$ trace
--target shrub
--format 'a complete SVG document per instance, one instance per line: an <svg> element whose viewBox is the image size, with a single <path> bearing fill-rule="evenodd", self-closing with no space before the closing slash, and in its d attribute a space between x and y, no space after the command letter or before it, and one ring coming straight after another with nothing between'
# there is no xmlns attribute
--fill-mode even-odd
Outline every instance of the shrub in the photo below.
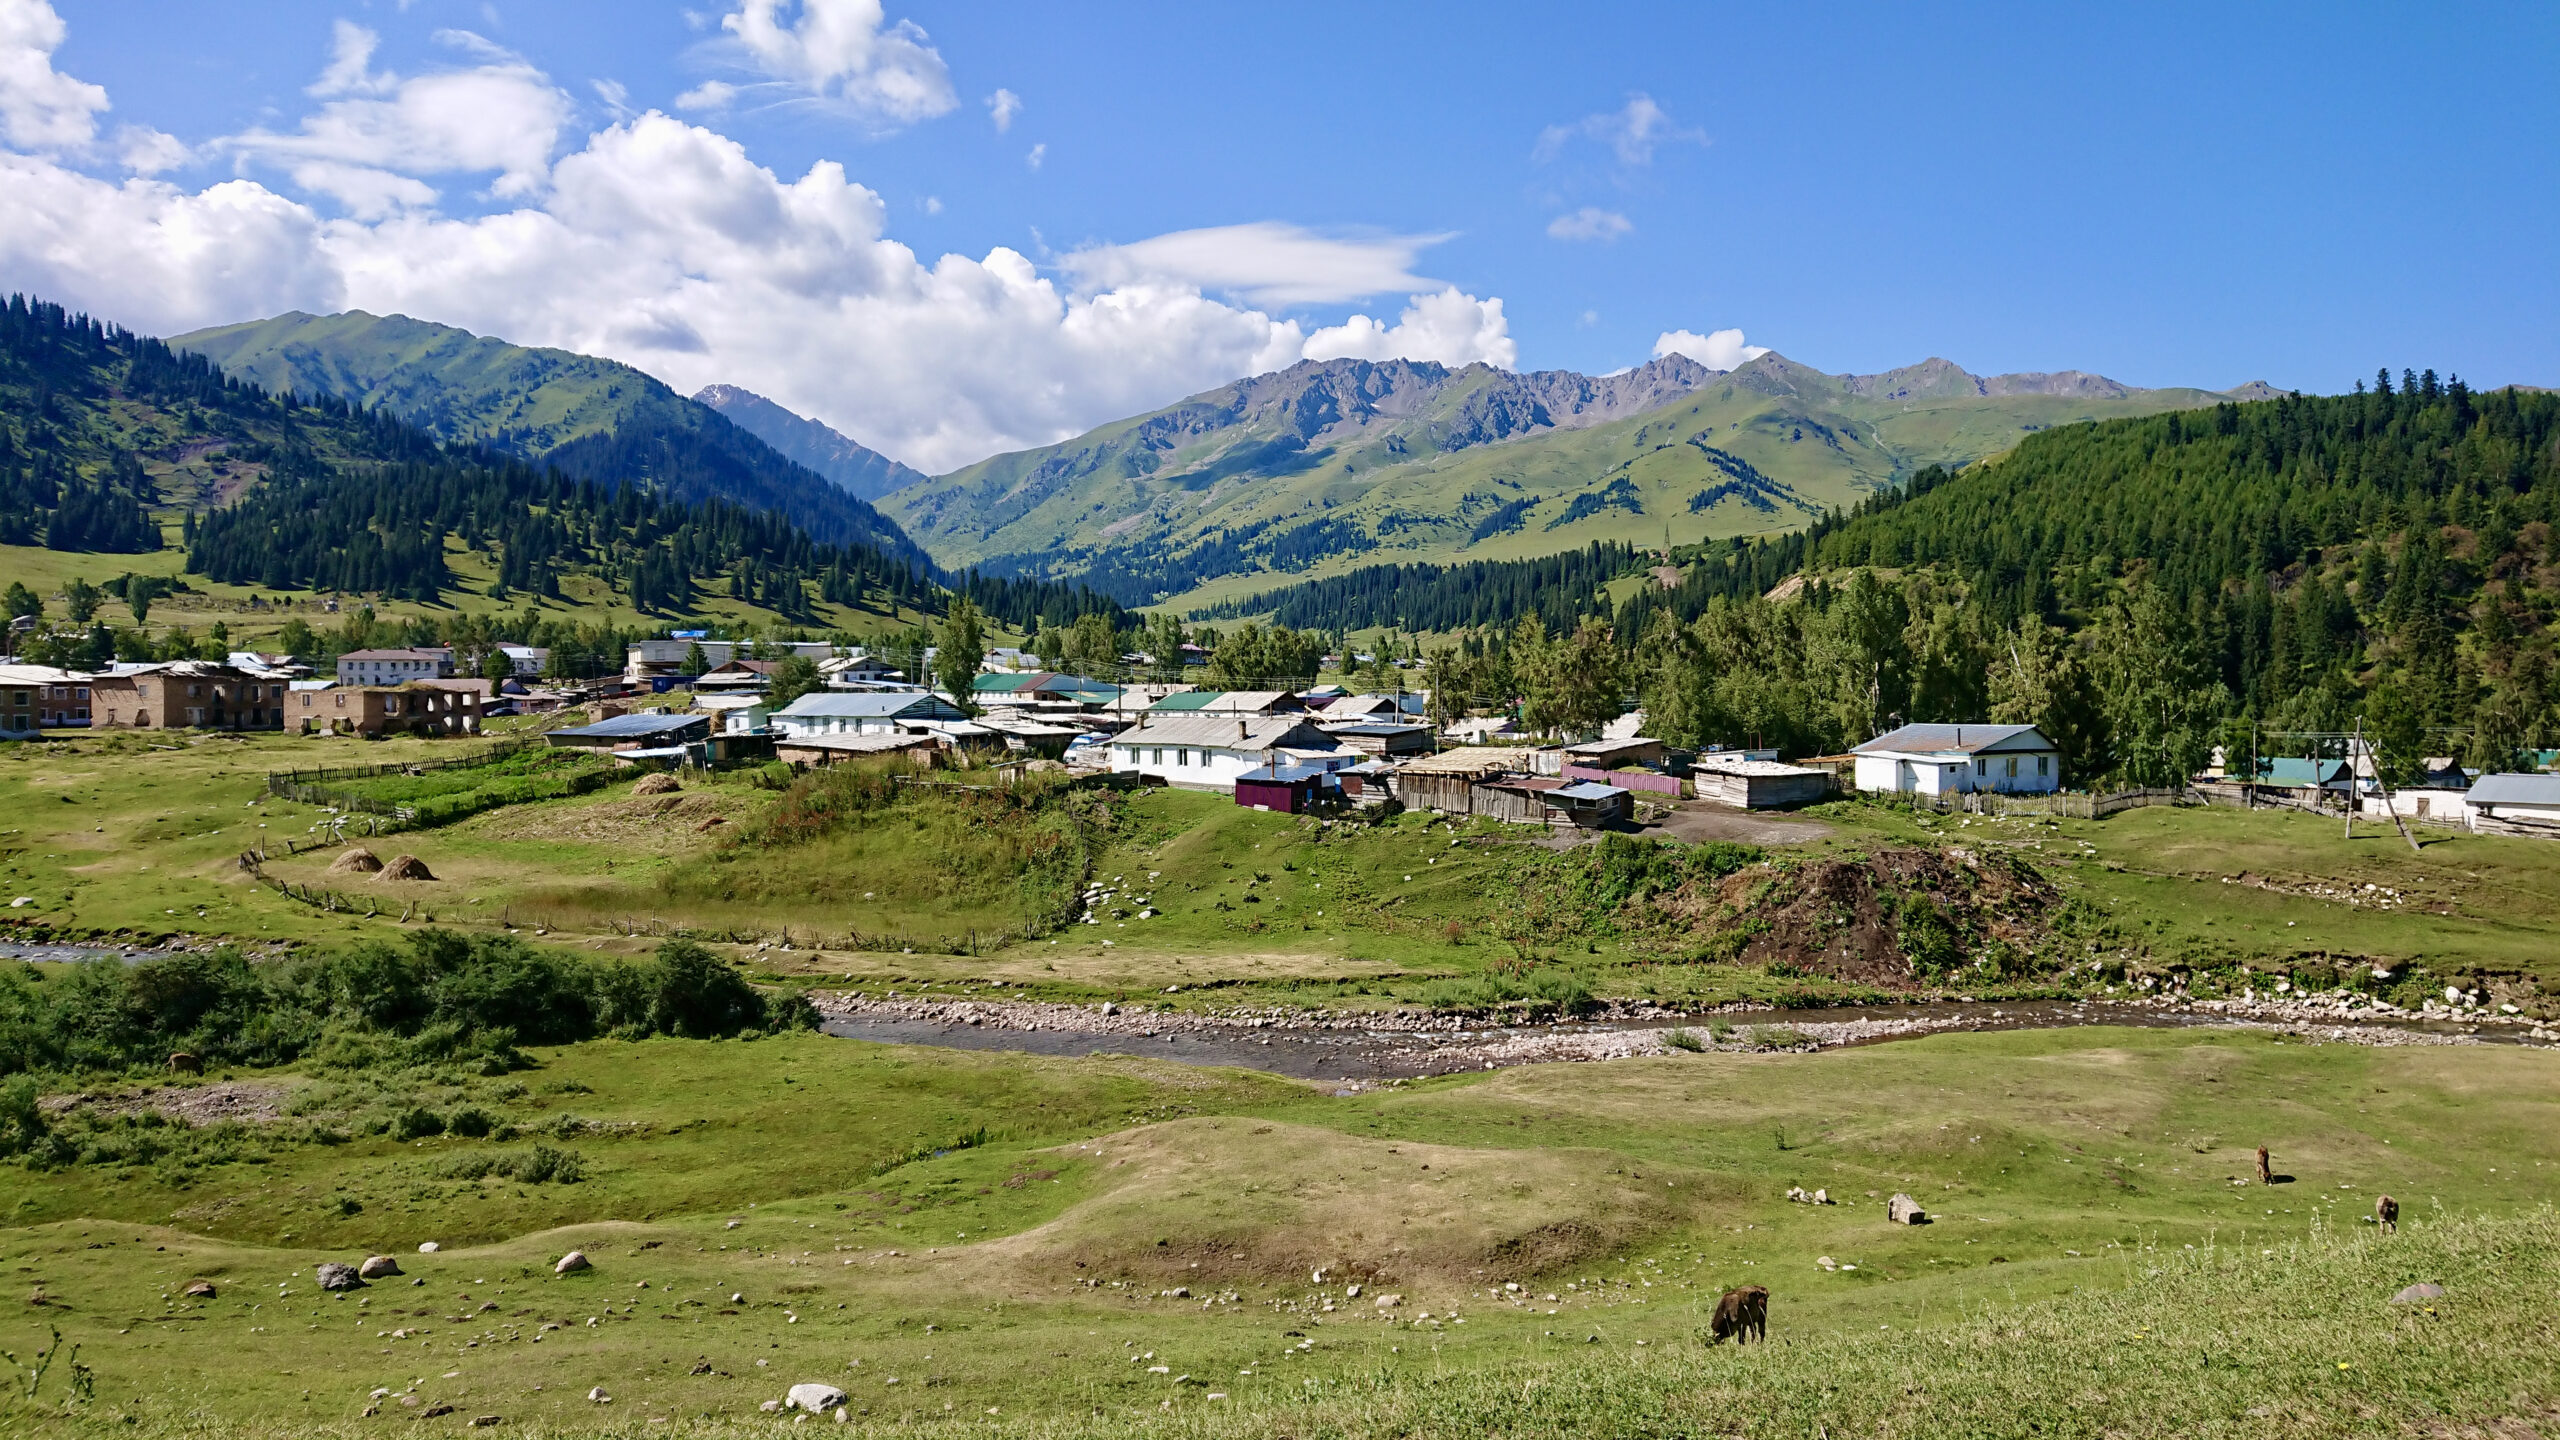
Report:
<svg viewBox="0 0 2560 1440"><path fill-rule="evenodd" d="M414 1106L400 1112L393 1120L392 1131L394 1138L404 1142L444 1134L447 1127L444 1117L429 1109Z"/></svg>
<svg viewBox="0 0 2560 1440"><path fill-rule="evenodd" d="M1690 1052L1701 1052L1708 1048L1708 1042L1701 1039L1695 1031L1685 1028L1674 1028L1664 1032L1662 1036L1663 1043L1673 1049Z"/></svg>
<svg viewBox="0 0 2560 1440"><path fill-rule="evenodd" d="M447 1126L451 1133L469 1138L485 1138L497 1127L498 1121L486 1111L476 1107L464 1107L455 1111L448 1119Z"/></svg>

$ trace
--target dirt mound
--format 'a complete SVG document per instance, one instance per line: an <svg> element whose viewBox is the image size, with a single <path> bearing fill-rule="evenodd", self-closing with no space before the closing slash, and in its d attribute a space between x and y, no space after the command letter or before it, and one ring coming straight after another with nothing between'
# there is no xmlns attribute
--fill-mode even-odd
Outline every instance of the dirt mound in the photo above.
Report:
<svg viewBox="0 0 2560 1440"><path fill-rule="evenodd" d="M411 855L402 854L380 868L378 879L400 881L433 881L437 878L422 861Z"/></svg>
<svg viewBox="0 0 2560 1440"><path fill-rule="evenodd" d="M1877 850L1865 858L1830 857L1755 866L1714 882L1693 884L1666 902L1714 934L1710 948L1737 962L1890 989L1916 989L1966 973L2003 977L2031 969L2036 952L2050 949L2060 896L2030 862L2006 852L1902 847Z"/></svg>
<svg viewBox="0 0 2560 1440"><path fill-rule="evenodd" d="M375 873L383 869L383 862L367 848L359 846L348 849L335 859L328 868L329 873L337 874Z"/></svg>
<svg viewBox="0 0 2560 1440"><path fill-rule="evenodd" d="M679 791L681 787L675 776L667 773L656 773L644 777L634 785L631 794L636 797L658 795Z"/></svg>
<svg viewBox="0 0 2560 1440"><path fill-rule="evenodd" d="M1098 1163L1097 1193L1047 1224L987 1247L990 1261L1039 1274L1199 1285L1289 1279L1303 1283L1314 1270L1362 1284L1462 1287L1586 1264L1732 1197L1709 1177L1589 1149L1496 1150L1360 1139L1312 1127L1222 1117L1168 1122L1038 1154L1039 1167Z"/></svg>

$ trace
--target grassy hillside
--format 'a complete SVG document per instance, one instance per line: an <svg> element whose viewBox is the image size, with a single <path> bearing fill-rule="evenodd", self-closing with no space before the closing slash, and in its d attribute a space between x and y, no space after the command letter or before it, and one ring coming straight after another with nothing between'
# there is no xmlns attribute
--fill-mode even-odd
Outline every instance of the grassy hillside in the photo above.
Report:
<svg viewBox="0 0 2560 1440"><path fill-rule="evenodd" d="M1626 387L1570 411L1537 395L1532 380L1487 369L1333 362L1246 382L1043 449L998 457L891 497L891 510L946 563L1090 574L1138 599L1195 607L1271 586L1274 575L1316 577L1376 563L1541 556L1603 540L1657 545L1794 529L1934 463L1967 463L2055 425L2215 403L2222 396L2197 390L2133 390L2089 377L1973 377L1942 361L1874 377L1830 377L1770 354L1721 376L1674 357L1612 380Z"/></svg>
<svg viewBox="0 0 2560 1440"><path fill-rule="evenodd" d="M713 410L618 362L552 349L526 347L402 316L353 311L324 317L300 312L174 337L171 346L207 356L227 374L274 392L329 396L398 416L444 441L479 445L612 484L648 482L689 500L715 495L787 515L821 541L868 544L916 561L923 553L865 501L788 458Z"/></svg>

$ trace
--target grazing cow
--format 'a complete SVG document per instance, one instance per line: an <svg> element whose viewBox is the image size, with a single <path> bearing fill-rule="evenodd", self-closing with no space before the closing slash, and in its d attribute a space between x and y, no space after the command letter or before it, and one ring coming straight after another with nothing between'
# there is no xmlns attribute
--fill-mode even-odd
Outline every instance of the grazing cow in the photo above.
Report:
<svg viewBox="0 0 2560 1440"><path fill-rule="evenodd" d="M2377 1198L2375 1206L2375 1215L2381 1231L2385 1233L2396 1233L2396 1223L2399 1207L2395 1199L2387 1195L2383 1195Z"/></svg>
<svg viewBox="0 0 2560 1440"><path fill-rule="evenodd" d="M204 1064L198 1055L186 1052L176 1052L169 1055L166 1064L167 1072L173 1074L181 1073L202 1074Z"/></svg>
<svg viewBox="0 0 2560 1440"><path fill-rule="evenodd" d="M2259 1146L2256 1152L2256 1181L2263 1186L2273 1184L2269 1152L2266 1146Z"/></svg>
<svg viewBox="0 0 2560 1440"><path fill-rule="evenodd" d="M1756 1337L1765 1343L1768 1291L1763 1287L1752 1285L1729 1290L1721 1296L1711 1319L1711 1344L1720 1342L1729 1337L1740 1345Z"/></svg>

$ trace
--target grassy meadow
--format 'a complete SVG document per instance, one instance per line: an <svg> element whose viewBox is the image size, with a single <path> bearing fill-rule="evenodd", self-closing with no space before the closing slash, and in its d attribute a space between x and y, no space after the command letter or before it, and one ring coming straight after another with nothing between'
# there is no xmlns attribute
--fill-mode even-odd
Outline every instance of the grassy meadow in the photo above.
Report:
<svg viewBox="0 0 2560 1440"><path fill-rule="evenodd" d="M203 1082L283 1086L301 1111L177 1184L143 1164L0 1170L0 1262L44 1301L0 1317L0 1343L26 1358L58 1327L92 1377L79 1416L161 1430L305 1433L454 1406L444 1425L491 1413L518 1428L725 1427L803 1379L840 1385L857 1420L1056 1432L1230 1423L1300 1433L1684 1433L1722 1396L1763 1433L2240 1433L2318 1434L2490 1419L2557 1398L2534 1353L2560 1225L2544 1207L2560 1156L2560 1058L2510 1049L2310 1046L2254 1035L2085 1030L1958 1036L1812 1055L1703 1055L1448 1078L1341 1098L1287 1081L1108 1056L1078 1061L875 1046L802 1033L751 1041L602 1041L535 1052L535 1068L498 1080L372 1075L447 1108L468 1102L576 1150L584 1177L569 1185L466 1178L469 1158L521 1140L293 1139L294 1127L370 1103L348 1076L294 1069ZM1716 1292L1741 1282L1773 1291L1771 1348L1706 1350L1700 1333ZM340 1297L313 1288L313 1264L393 1253L407 1273ZM2402 1199L2402 1233L2384 1238L2361 1218L2382 1190ZM2383 1303L2421 1279L2449 1287L2435 1314ZM19 1415L61 1412L70 1381L57 1369ZM1882 1197L1919 1196L1934 1224L1889 1225ZM2284 1183L2234 1185L2266 1143ZM596 1268L555 1278L549 1262L576 1246ZM1791 1204L1786 1186L1825 1187L1839 1205Z"/></svg>

